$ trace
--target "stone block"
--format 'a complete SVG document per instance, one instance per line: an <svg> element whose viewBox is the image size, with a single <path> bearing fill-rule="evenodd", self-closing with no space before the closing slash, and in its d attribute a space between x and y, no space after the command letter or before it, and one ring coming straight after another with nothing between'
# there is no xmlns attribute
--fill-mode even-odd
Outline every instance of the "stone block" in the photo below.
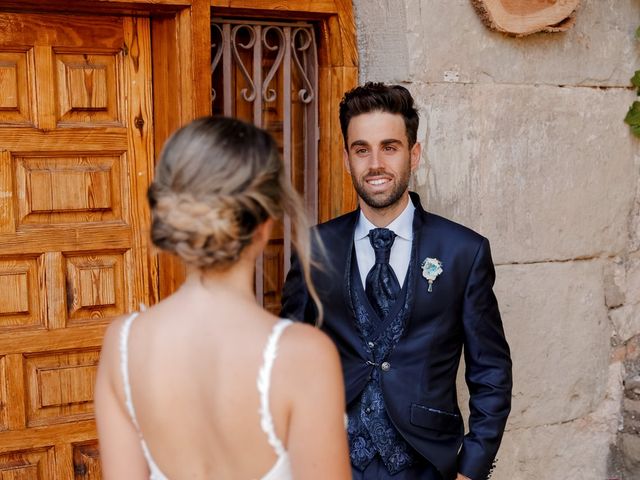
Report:
<svg viewBox="0 0 640 480"><path fill-rule="evenodd" d="M431 83L443 82L578 85L629 86L631 77L640 64L639 49L634 36L640 16L640 3L634 0L582 0L574 27L565 33L537 34L521 38L510 37L490 30L484 26L468 0L406 0L407 40L410 55L411 77L407 80ZM397 53L389 49L373 54L383 63L388 58L390 62ZM366 50L360 54L365 58L374 52Z"/></svg>
<svg viewBox="0 0 640 480"><path fill-rule="evenodd" d="M515 263L584 258L603 255L612 256L625 251L628 239L629 217L635 199L637 170L633 164L637 143L622 120L634 94L626 90L535 86L474 85L433 85L415 84L410 87L419 105L422 121L420 140L424 143L423 163L416 173L414 187L424 198L429 209L476 229L491 240L496 263Z"/></svg>
<svg viewBox="0 0 640 480"><path fill-rule="evenodd" d="M614 308L619 307L624 304L625 300L626 272L625 264L620 257L616 257L613 262L607 263L605 267L604 279L605 297L605 303L608 308Z"/></svg>
<svg viewBox="0 0 640 480"><path fill-rule="evenodd" d="M508 341L512 351L514 384L512 411L509 422L511 430L569 421L584 416L595 410L605 396L608 374L610 328L603 300L602 265L601 261L580 261L576 262L501 266L497 268L496 294L498 298Z"/></svg>
<svg viewBox="0 0 640 480"><path fill-rule="evenodd" d="M513 422L509 422L497 457L497 461L492 480L570 479L593 480L607 479L607 463L610 446L615 445L615 437L618 427L618 415L621 399L621 390L622 364L617 363L609 366L606 381L606 391L602 401L592 413L576 420L527 428L513 428Z"/></svg>
<svg viewBox="0 0 640 480"><path fill-rule="evenodd" d="M627 303L640 303L640 252L638 252L630 258L629 258L625 265L626 269L625 282L626 290L625 295Z"/></svg>
<svg viewBox="0 0 640 480"><path fill-rule="evenodd" d="M640 304L628 304L621 307L614 309L609 312L609 316L614 326L615 333L621 342L625 342L637 335L640 334Z"/></svg>
<svg viewBox="0 0 640 480"><path fill-rule="evenodd" d="M566 424L552 425L506 432L497 459L496 467L491 480L571 479L590 480L602 480L607 478L607 455L612 435L599 429L594 430L592 425L584 421L577 421Z"/></svg>
<svg viewBox="0 0 640 480"><path fill-rule="evenodd" d="M625 434L627 433L621 435L621 449L624 455L625 465L629 471L640 472L640 437L636 434Z"/></svg>

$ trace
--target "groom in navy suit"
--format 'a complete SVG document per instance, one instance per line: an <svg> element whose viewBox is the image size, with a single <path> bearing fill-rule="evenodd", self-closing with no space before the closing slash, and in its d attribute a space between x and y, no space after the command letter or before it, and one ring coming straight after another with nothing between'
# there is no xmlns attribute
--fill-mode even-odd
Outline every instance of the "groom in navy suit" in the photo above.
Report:
<svg viewBox="0 0 640 480"><path fill-rule="evenodd" d="M418 115L411 95L403 86L368 83L346 93L340 105L340 119L345 146L344 161L358 195L359 206L357 210L315 227L324 248L314 245L314 260L321 266L312 270L312 279L320 297L324 313L323 330L333 339L340 353L345 381L350 451L354 479L433 480L482 480L488 477L509 415L512 383L510 354L493 289L495 274L487 239L467 228L424 210L417 194L408 191L409 178L419 162L422 147L417 143ZM282 316L311 323L316 321L317 311L310 297L295 255L284 287ZM465 378L470 394L470 414L466 436L457 400L456 376L462 352L465 359Z"/></svg>

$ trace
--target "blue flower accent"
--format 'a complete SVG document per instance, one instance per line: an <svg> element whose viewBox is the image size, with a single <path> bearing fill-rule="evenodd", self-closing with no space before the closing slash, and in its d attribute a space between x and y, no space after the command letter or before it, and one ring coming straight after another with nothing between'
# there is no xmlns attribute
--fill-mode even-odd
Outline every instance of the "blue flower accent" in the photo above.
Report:
<svg viewBox="0 0 640 480"><path fill-rule="evenodd" d="M439 259L427 257L421 264L422 272L423 277L428 280L428 292L432 292L432 287L433 283L439 275L443 273L442 263Z"/></svg>

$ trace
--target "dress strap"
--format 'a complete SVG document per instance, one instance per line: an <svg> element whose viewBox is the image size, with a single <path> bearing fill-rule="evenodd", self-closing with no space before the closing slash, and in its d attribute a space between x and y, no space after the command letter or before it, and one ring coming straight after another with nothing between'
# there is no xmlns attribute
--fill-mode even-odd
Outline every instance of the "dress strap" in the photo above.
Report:
<svg viewBox="0 0 640 480"><path fill-rule="evenodd" d="M136 311L123 322L120 333L120 341L119 345L120 353L120 364L123 383L126 408L137 431L140 432L133 404L129 378L128 359L128 341L131 325L138 314Z"/></svg>
<svg viewBox="0 0 640 480"><path fill-rule="evenodd" d="M128 360L128 341L131 327L134 319L138 316L137 311L127 318L123 323L120 333L120 345L119 343L121 373L123 382L126 408L137 431L140 439L144 456L149 466L151 474L150 477L151 480L166 480L167 478L162 472L155 462L144 439L137 420L133 403L129 377Z"/></svg>
<svg viewBox="0 0 640 480"><path fill-rule="evenodd" d="M275 324L269 337L263 353L263 363L259 371L257 383L257 387L260 395L260 408L261 428L266 433L269 443L274 449L279 458L286 453L281 440L276 436L270 409L269 397L272 367L277 355L278 342L282 333L292 322L290 320L282 319Z"/></svg>

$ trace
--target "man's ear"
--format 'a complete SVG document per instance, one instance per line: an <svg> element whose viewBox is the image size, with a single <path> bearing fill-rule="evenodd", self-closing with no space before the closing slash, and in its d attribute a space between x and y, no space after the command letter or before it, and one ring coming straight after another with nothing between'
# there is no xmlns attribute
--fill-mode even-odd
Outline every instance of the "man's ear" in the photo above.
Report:
<svg viewBox="0 0 640 480"><path fill-rule="evenodd" d="M351 174L349 159L349 157L348 153L346 149L343 149L343 160L345 169L347 172L347 173Z"/></svg>
<svg viewBox="0 0 640 480"><path fill-rule="evenodd" d="M417 141L412 148L410 153L411 157L411 171L414 172L419 165L421 157L421 144Z"/></svg>

